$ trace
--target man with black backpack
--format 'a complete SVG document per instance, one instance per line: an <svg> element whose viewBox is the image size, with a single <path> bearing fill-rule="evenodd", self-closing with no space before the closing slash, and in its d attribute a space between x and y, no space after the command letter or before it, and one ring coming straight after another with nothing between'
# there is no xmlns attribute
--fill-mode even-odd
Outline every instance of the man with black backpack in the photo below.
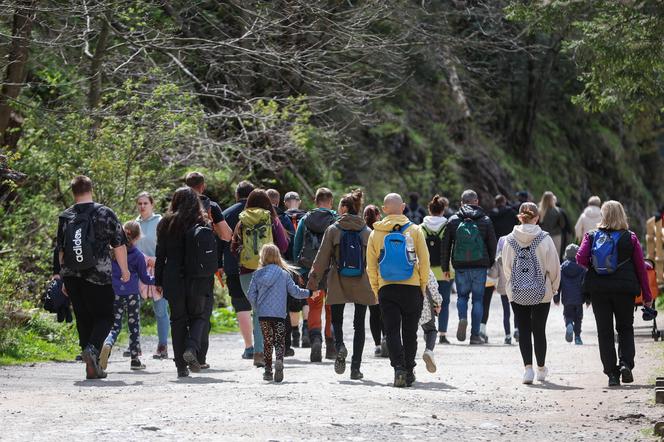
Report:
<svg viewBox="0 0 664 442"><path fill-rule="evenodd" d="M90 178L81 175L74 178L70 186L76 203L60 214L57 235L57 246L59 259L61 266L60 272L64 285L63 290L69 297L73 306L83 359L86 364L86 379L106 378L106 374L99 364L99 354L104 340L112 327L114 318L113 307L115 297L111 282L112 268L111 248L122 273L121 280L126 283L130 278L127 262L126 238L122 225L113 211L107 207L94 202L92 192L93 184Z"/></svg>
<svg viewBox="0 0 664 442"><path fill-rule="evenodd" d="M483 297L488 271L495 261L497 242L492 222L479 205L479 199L477 193L472 190L467 190L462 193L460 210L449 220L442 239L441 256L441 265L445 277L450 278L450 258L455 271L455 279L457 290L457 307L459 315L459 323L457 331L457 339L465 342L467 329L467 314L469 297L472 293L472 315L470 344L484 344L479 335L483 311Z"/></svg>
<svg viewBox="0 0 664 442"><path fill-rule="evenodd" d="M337 213L332 209L334 197L332 191L326 188L320 188L316 190L315 200L316 208L305 215L299 223L294 240L293 253L297 260L301 275L306 279L322 242L323 235L328 227L336 221ZM310 362L321 362L322 358L322 312L325 305L325 295L309 299L308 331L311 348ZM336 354L331 334L331 313L330 306L325 306L326 324L325 332L326 344L326 359L336 359ZM320 279L319 290L326 291L326 277Z"/></svg>

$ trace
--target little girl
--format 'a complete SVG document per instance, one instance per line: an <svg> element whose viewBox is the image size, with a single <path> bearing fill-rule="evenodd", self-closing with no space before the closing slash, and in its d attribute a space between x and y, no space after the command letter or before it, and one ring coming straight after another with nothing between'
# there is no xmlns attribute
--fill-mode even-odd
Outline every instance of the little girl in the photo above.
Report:
<svg viewBox="0 0 664 442"><path fill-rule="evenodd" d="M263 380L281 382L283 378L283 362L285 347L287 300L288 295L297 299L305 299L311 296L313 292L298 287L293 280L292 275L296 271L282 259L279 248L273 244L266 244L261 248L259 256L259 269L253 273L247 296L258 318L264 341L265 370ZM274 347L276 358L274 366L274 377L272 370L272 351Z"/></svg>
<svg viewBox="0 0 664 442"><path fill-rule="evenodd" d="M439 287L437 279L433 271L430 270L428 282L423 302L423 307L421 317L419 323L424 333L425 344L426 348L423 355L423 359L429 372L434 373L437 369L433 355L433 351L436 343L436 338L437 332L435 320L440 313L443 299L439 291Z"/></svg>
<svg viewBox="0 0 664 442"><path fill-rule="evenodd" d="M131 370L143 370L147 367L139 360L140 338L140 301L139 280L146 285L155 286L154 277L150 276L147 271L146 260L143 254L135 245L141 237L140 225L135 221L128 221L123 227L128 241L127 250L127 258L129 271L131 275L130 280L124 284L121 280L121 271L117 261L113 260L112 265L112 283L115 295L114 308L114 324L104 343L100 356L100 365L106 369L111 350L121 330L123 314L127 312L130 337Z"/></svg>

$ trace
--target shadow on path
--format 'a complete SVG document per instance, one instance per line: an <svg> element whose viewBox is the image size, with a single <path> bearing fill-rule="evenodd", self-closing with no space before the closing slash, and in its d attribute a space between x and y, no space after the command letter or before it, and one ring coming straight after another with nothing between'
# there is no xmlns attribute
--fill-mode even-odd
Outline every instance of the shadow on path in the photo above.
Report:
<svg viewBox="0 0 664 442"><path fill-rule="evenodd" d="M127 383L121 380L110 380L97 379L93 380L89 380L77 381L72 384L80 387L120 387L135 386L139 386L143 385L143 381L139 381L131 383Z"/></svg>
<svg viewBox="0 0 664 442"><path fill-rule="evenodd" d="M208 377L203 377L189 376L191 377L181 378L174 380L169 381L170 383L179 384L199 384L201 385L206 384L229 383L238 383L237 381L229 380L225 380Z"/></svg>
<svg viewBox="0 0 664 442"><path fill-rule="evenodd" d="M544 381L544 382L536 384L528 385L529 388L533 388L547 390L557 390L564 391L579 390L583 390L583 387L579 387L563 385L553 383L548 381Z"/></svg>

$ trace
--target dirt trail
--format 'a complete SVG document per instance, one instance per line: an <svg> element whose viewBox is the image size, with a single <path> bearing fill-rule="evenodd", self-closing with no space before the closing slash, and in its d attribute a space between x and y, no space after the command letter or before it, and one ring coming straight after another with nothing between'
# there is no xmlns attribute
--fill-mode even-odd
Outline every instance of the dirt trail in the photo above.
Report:
<svg viewBox="0 0 664 442"><path fill-rule="evenodd" d="M565 343L561 307L552 306L548 326L550 382L526 387L520 383L522 372L518 346L502 346L502 312L499 299L494 298L489 326L491 345L479 347L464 345L437 346L436 353L439 371L429 375L421 364L417 368L418 382L410 389L391 388L392 371L387 360L375 358L369 331L365 350L364 381L350 381L349 374L335 375L332 362L310 365L306 349L296 349L296 357L287 359L284 384L268 384L261 380L261 372L239 358L242 346L238 335L215 336L211 343L211 371L178 382L173 362L146 360L148 371L131 373L128 360L114 352L106 381L85 381L81 363L54 363L0 369L0 440L60 440L96 436L100 440L152 439L247 440L437 440L453 438L460 440L620 441L647 440L642 431L664 415L664 406L654 406L652 384L662 343L653 343L644 329L638 330L635 384L617 389L607 389L598 354L592 310L587 310L584 325L584 347ZM146 338L143 345L146 353L154 348L154 341ZM456 328L456 310L452 307L450 331ZM350 349L352 327L346 327L347 343ZM347 318L351 317L353 308L347 308Z"/></svg>

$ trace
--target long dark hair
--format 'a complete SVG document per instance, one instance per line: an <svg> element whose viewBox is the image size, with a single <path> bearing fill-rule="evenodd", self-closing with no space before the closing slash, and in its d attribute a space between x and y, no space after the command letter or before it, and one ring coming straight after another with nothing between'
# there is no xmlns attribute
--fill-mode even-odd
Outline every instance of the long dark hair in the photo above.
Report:
<svg viewBox="0 0 664 442"><path fill-rule="evenodd" d="M269 197L266 191L262 189L254 189L249 195L246 202L245 209L254 208L260 208L269 211L273 220L278 217L277 213L273 206Z"/></svg>
<svg viewBox="0 0 664 442"><path fill-rule="evenodd" d="M188 187L181 187L176 190L174 194L167 212L157 227L158 238L165 234L177 236L183 236L187 230L197 224L203 224L208 222L207 216L204 211L197 193L192 189Z"/></svg>

